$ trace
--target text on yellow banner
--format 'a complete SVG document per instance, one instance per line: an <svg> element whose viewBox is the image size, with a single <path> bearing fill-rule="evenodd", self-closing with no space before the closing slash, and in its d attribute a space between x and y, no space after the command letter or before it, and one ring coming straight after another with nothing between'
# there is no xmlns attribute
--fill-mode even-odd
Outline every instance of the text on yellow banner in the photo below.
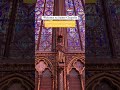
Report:
<svg viewBox="0 0 120 90"><path fill-rule="evenodd" d="M23 0L24 3L32 4L36 3L36 0Z"/></svg>
<svg viewBox="0 0 120 90"><path fill-rule="evenodd" d="M73 21L45 21L44 23L45 27L48 27L46 28L51 27L75 27L76 25L76 21L72 20Z"/></svg>
<svg viewBox="0 0 120 90"><path fill-rule="evenodd" d="M96 3L96 0L85 0L85 3Z"/></svg>

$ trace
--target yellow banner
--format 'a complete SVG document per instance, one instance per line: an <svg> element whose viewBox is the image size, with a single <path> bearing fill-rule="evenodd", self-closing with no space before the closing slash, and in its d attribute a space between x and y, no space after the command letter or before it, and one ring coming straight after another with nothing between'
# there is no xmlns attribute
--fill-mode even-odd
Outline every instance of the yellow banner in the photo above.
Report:
<svg viewBox="0 0 120 90"><path fill-rule="evenodd" d="M85 3L96 3L96 0L85 0Z"/></svg>
<svg viewBox="0 0 120 90"><path fill-rule="evenodd" d="M45 27L49 28L47 27L67 27L65 28L70 27L75 27L76 25L76 21L45 21L45 23L44 21Z"/></svg>
<svg viewBox="0 0 120 90"><path fill-rule="evenodd" d="M23 0L24 3L32 4L36 3L36 0Z"/></svg>

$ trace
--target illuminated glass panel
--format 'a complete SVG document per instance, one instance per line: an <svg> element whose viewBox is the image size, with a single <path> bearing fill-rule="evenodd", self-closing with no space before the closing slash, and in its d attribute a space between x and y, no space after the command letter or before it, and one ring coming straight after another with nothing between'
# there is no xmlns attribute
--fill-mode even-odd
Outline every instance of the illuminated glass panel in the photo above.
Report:
<svg viewBox="0 0 120 90"><path fill-rule="evenodd" d="M80 51L84 50L85 44L85 26L84 28L85 17L83 8L81 0L65 0L66 11L66 15L69 16L79 16L79 20L77 21L76 22L76 27L74 28L68 28L67 31L66 36L67 34L67 50L70 51L68 50L74 51L72 50L76 51ZM36 46L36 50L41 51L51 51L52 43L52 28L45 28L44 25L44 21L41 20L41 16L53 16L53 10L54 4L54 0L38 0L36 4L36 6L35 13L36 11L35 18L35 34ZM55 43L54 41L53 43Z"/></svg>
<svg viewBox="0 0 120 90"><path fill-rule="evenodd" d="M71 51L72 50L76 51L80 51L84 49L85 45L85 41L84 43L85 39L85 25L84 27L85 17L84 12L81 0L65 0L66 8L66 15L69 16L79 16L79 20L77 21L76 22L76 27L74 28L68 28L67 31L67 40L68 38L67 42L68 48L67 49Z"/></svg>
<svg viewBox="0 0 120 90"><path fill-rule="evenodd" d="M40 51L51 51L52 41L52 28L45 28L44 25L44 21L41 20L41 16L53 16L53 12L54 0L38 0L36 4L36 6L35 13L36 11L35 16L35 26L36 24L35 29L35 35L36 45L36 49Z"/></svg>

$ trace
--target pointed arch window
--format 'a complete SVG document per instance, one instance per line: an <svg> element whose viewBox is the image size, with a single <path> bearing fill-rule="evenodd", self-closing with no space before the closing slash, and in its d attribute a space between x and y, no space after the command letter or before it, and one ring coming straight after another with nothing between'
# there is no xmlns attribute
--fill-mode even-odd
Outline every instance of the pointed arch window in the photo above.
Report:
<svg viewBox="0 0 120 90"><path fill-rule="evenodd" d="M85 17L83 5L81 0L65 0L65 4L66 16L79 16L79 20L76 21L76 27L74 28L67 28L66 35L65 39L66 37L67 39L66 38L67 45L67 47L66 45L68 52L69 50L72 51L80 51L84 50L85 44ZM45 21L42 21L41 17L44 16L53 16L54 4L54 0L38 0L36 4L36 7L35 12L36 10L35 19L35 30L36 50L41 51L51 51L52 47L52 43L56 43L54 42L52 42L52 28L47 28L43 26L44 22Z"/></svg>
<svg viewBox="0 0 120 90"><path fill-rule="evenodd" d="M85 42L85 17L83 5L81 0L65 0L66 10L66 15L69 16L79 16L79 20L77 21L76 22L76 27L74 28L68 28L67 31L67 42L68 50L73 50L78 51L79 49L79 51L84 49L85 44L84 40Z"/></svg>
<svg viewBox="0 0 120 90"><path fill-rule="evenodd" d="M46 28L43 26L44 22L41 18L43 16L53 16L53 10L54 4L54 0L37 0L35 11L36 12L35 15L35 39L36 43L35 46L36 44L36 49L40 51L51 51L52 41L52 28Z"/></svg>

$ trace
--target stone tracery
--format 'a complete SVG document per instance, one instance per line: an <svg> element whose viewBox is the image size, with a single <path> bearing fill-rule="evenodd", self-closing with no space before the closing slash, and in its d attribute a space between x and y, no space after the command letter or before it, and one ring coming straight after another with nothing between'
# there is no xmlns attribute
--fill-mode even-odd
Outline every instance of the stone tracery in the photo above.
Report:
<svg viewBox="0 0 120 90"><path fill-rule="evenodd" d="M85 37L85 26L84 28L85 21L84 10L81 0L57 0L38 0L36 6L36 30L35 28L36 36L36 66L42 61L42 60L46 62L46 59L51 63L53 67L52 72L53 70L53 79L54 85L53 83L51 84L53 88L49 90L58 90L56 89L63 90L67 90L69 87L66 82L67 82L67 76L71 73L67 73L69 69L67 68L71 67L74 67L77 71L80 77L78 83L81 82L82 89L79 90L84 90L84 79L82 75L85 75L83 71L84 71L84 57L85 41L84 43ZM40 20L42 15L49 16L49 15L54 16L52 15L59 16L79 16L80 20L76 21L76 27L74 28L46 28L42 25L44 25L44 21ZM46 64L48 69L49 68L50 68L48 61ZM51 60L47 59L50 57L55 57ZM39 85L39 89L37 88L38 90L43 87ZM70 57L73 56L70 60L67 59ZM42 72L43 72L47 69L44 68ZM42 66L41 64L39 68ZM78 58L78 59L75 58L79 57ZM71 55L68 54L70 53ZM41 58L43 59L38 59ZM82 57L82 62L81 60ZM38 62L39 60L40 62ZM44 64L43 66L45 66ZM58 86L59 84L59 88ZM38 69L37 70L38 72ZM44 88L45 90L45 87Z"/></svg>

